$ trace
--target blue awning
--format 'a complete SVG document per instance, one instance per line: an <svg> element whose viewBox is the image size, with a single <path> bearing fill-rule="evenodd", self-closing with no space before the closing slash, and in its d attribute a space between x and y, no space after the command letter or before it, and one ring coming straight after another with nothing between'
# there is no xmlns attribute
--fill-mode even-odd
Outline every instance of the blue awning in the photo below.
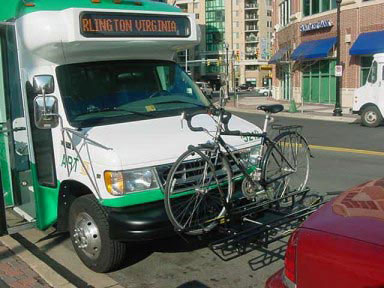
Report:
<svg viewBox="0 0 384 288"><path fill-rule="evenodd" d="M360 34L349 51L350 55L364 55L369 54L367 55L378 53L383 53L384 51L384 31L379 31L377 32L372 32L364 33Z"/></svg>
<svg viewBox="0 0 384 288"><path fill-rule="evenodd" d="M270 58L270 59L268 63L269 64L275 64L281 61L283 58L285 54L289 49L289 47L285 47L280 49Z"/></svg>
<svg viewBox="0 0 384 288"><path fill-rule="evenodd" d="M290 59L294 60L309 59L324 58L328 56L329 52L336 43L337 39L336 37L331 37L333 38L328 38L324 39L305 42L301 43L293 52Z"/></svg>

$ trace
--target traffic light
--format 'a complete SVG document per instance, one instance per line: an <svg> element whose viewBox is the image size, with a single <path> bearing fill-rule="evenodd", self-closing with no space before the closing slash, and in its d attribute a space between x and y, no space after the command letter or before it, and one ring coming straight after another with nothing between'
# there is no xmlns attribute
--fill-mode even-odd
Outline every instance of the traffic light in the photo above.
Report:
<svg viewBox="0 0 384 288"><path fill-rule="evenodd" d="M238 61L239 63L240 59L240 52L238 49L236 52L236 61Z"/></svg>
<svg viewBox="0 0 384 288"><path fill-rule="evenodd" d="M208 61L206 62L207 66L210 66L211 63L210 60L206 60Z"/></svg>

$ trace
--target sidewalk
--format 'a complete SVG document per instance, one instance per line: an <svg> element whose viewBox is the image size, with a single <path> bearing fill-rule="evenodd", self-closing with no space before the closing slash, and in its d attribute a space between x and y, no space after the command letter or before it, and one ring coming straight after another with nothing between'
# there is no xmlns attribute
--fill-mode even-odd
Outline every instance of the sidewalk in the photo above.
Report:
<svg viewBox="0 0 384 288"><path fill-rule="evenodd" d="M47 288L52 287L44 280L26 263L22 260L16 255L10 249L0 242L0 287L25 288Z"/></svg>
<svg viewBox="0 0 384 288"><path fill-rule="evenodd" d="M290 103L286 101L279 101L274 99L270 97L240 97L236 106L232 95L230 102L229 100L225 108L231 111L236 112L257 113L262 114L265 112L255 109L260 105L265 104L269 105L274 104L282 104L284 107L284 111L278 113L279 116L298 118L318 120L333 121L345 122L349 123L358 122L360 117L349 112L349 108L343 108L343 116L333 116L334 105L329 105L304 103L304 107L301 107L300 103L296 105L298 112L294 113L289 112Z"/></svg>

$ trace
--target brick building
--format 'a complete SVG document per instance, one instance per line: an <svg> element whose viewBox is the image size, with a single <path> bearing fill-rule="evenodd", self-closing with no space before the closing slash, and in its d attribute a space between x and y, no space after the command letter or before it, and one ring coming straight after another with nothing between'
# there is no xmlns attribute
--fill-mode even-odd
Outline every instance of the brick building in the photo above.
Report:
<svg viewBox="0 0 384 288"><path fill-rule="evenodd" d="M287 100L293 99L298 103L304 102L313 103L334 104L336 96L336 79L335 75L337 30L336 13L336 0L273 0L273 21L275 30L274 41L274 55L269 62L273 64L273 86L275 98ZM364 84L367 77L374 53L384 52L384 0L342 0L341 5L341 13L340 60L343 65L342 87L341 94L341 103L343 107L352 107L354 90Z"/></svg>

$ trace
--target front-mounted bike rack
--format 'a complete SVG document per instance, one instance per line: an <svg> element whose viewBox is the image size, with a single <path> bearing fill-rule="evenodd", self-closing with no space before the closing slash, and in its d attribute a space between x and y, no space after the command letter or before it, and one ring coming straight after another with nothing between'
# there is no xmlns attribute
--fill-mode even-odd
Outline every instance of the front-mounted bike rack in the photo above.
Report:
<svg viewBox="0 0 384 288"><path fill-rule="evenodd" d="M226 262L259 248L266 248L272 243L284 238L292 233L306 218L320 207L324 202L323 197L315 194L308 194L309 189L302 190L304 191L291 193L287 197L301 198L301 200L293 204L291 208L278 209L278 202L286 197L275 200L271 200L259 202L243 204L241 200L235 201L233 207L228 211L228 215L220 222L224 223L217 227L221 237L213 242L209 244L209 248L219 257Z"/></svg>

